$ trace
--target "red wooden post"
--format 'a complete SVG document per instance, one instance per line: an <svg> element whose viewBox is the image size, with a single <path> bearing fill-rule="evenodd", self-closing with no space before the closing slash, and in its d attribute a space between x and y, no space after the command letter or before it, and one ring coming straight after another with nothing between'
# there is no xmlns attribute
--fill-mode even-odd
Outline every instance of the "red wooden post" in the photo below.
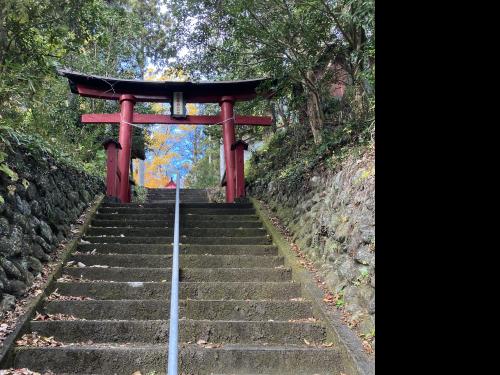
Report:
<svg viewBox="0 0 500 375"><path fill-rule="evenodd" d="M120 143L110 138L104 141L103 145L106 151L107 158L106 169L106 195L109 197L116 197L118 180L117 177L117 165L118 151L121 147Z"/></svg>
<svg viewBox="0 0 500 375"><path fill-rule="evenodd" d="M235 186L234 151L230 148L235 141L234 112L233 113L234 98L229 96L223 96L220 103L221 109L221 119L223 122L223 132L224 154L226 170L226 202L233 203L234 201L236 191Z"/></svg>
<svg viewBox="0 0 500 375"><path fill-rule="evenodd" d="M230 148L235 152L236 188L236 198L245 197L245 188L244 165L244 150L248 150L248 144L241 140L236 141Z"/></svg>
<svg viewBox="0 0 500 375"><path fill-rule="evenodd" d="M122 148L118 154L118 168L120 172L121 178L118 197L122 203L130 203L129 173L131 153L132 135L132 126L129 124L133 122L133 112L135 101L134 96L126 94L120 96L121 114L119 133L119 142Z"/></svg>

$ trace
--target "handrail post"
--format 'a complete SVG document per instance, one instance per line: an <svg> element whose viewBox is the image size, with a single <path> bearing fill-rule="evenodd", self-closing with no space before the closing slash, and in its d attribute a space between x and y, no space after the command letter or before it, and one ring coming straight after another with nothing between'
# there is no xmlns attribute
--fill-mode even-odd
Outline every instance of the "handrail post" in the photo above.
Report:
<svg viewBox="0 0 500 375"><path fill-rule="evenodd" d="M172 270L171 295L169 330L169 345L168 350L167 375L177 375L178 351L178 313L179 305L178 301L179 287L179 225L180 181L180 175L178 170L176 179L177 181L176 191L175 210L174 233L173 251Z"/></svg>

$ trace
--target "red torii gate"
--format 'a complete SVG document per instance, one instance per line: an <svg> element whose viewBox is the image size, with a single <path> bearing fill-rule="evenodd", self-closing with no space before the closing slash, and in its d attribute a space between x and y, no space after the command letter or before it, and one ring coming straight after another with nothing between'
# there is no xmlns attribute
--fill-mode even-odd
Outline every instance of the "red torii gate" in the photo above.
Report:
<svg viewBox="0 0 500 375"><path fill-rule="evenodd" d="M129 181L129 172L132 138L132 124L176 124L199 125L223 125L223 133L224 155L226 167L226 202L234 202L235 197L240 197L244 191L244 181L240 178L236 179L236 175L242 176L242 171L237 171L242 162L236 165L234 148L236 143L235 134L235 125L245 125L268 126L272 124L272 118L268 116L234 116L233 108L236 101L245 101L253 99L258 95L256 88L268 79L256 79L236 81L202 81L198 82L184 81L150 81L122 79L83 74L66 70L59 70L59 74L67 78L72 92L82 96L110 100L119 100L121 112L109 114L84 114L81 119L82 123L119 123L119 143L121 147L118 151L118 170L120 177L120 183L118 197L121 202L130 202ZM170 102L172 115L141 114L133 112L135 102ZM190 116L185 113L185 103L219 103L221 110L220 115L210 116ZM267 92L259 95L265 97L270 97L271 93Z"/></svg>

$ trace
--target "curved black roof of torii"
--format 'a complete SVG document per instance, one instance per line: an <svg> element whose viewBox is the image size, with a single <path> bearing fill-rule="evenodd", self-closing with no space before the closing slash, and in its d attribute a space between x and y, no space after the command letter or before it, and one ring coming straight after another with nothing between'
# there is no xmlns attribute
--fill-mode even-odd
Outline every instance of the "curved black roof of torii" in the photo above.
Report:
<svg viewBox="0 0 500 375"><path fill-rule="evenodd" d="M272 95L270 90L263 92L258 92L258 86L271 79L267 78L262 78L233 81L153 81L124 79L85 74L68 70L58 70L59 75L68 78L70 86L72 92L83 96L105 99L118 100L123 93L133 95L137 101L152 102L167 102L171 100L173 92L183 92L185 102L206 103L218 103L223 96L232 96L236 101L250 100L258 96L268 97Z"/></svg>

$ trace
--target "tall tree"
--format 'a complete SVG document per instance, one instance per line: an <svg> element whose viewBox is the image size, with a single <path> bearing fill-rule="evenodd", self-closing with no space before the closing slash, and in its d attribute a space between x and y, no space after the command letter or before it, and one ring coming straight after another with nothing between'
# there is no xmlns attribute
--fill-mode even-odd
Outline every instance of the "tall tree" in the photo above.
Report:
<svg viewBox="0 0 500 375"><path fill-rule="evenodd" d="M337 74L339 65L350 74L351 85L365 89L359 82L367 65L367 54L373 39L373 21L374 5L372 0L284 0L276 1L254 0L233 0L209 2L202 0L171 0L172 34L178 50L189 49L189 53L179 62L196 76L235 78L248 78L254 76L270 76L277 79L278 97L287 101L287 110L296 112L299 119L303 110L316 143L320 143L325 122L325 108L331 85L339 81L343 74ZM282 122L287 122L291 119L285 115ZM273 112L280 113L278 105Z"/></svg>

